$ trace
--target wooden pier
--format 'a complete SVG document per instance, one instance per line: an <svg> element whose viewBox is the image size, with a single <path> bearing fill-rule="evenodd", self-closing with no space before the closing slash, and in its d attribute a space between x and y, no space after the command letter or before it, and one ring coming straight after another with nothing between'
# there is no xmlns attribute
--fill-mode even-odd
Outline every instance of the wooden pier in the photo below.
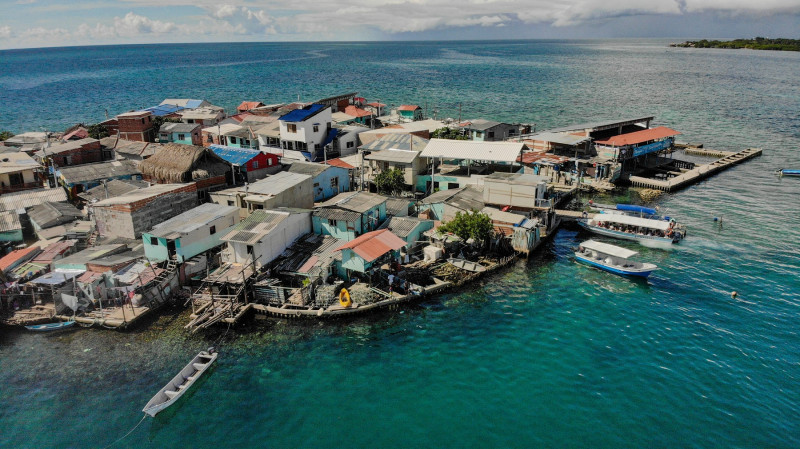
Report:
<svg viewBox="0 0 800 449"><path fill-rule="evenodd" d="M675 177L664 180L653 179L635 176L628 178L632 186L655 189L670 192L678 190L722 171L742 162L761 155L763 150L759 148L750 148L739 152L730 154L709 164L702 165L687 171Z"/></svg>

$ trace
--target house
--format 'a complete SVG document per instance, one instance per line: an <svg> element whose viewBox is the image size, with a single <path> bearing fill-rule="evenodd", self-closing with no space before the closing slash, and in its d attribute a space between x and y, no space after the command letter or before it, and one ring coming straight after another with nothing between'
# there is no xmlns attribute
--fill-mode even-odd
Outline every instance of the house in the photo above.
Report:
<svg viewBox="0 0 800 449"><path fill-rule="evenodd" d="M311 176L301 174L285 172L281 172L245 186L227 189L210 193L210 200L215 203L225 205L234 205L240 208L241 219L247 217L252 211L262 209L274 209L280 207L298 207L311 209L314 203L312 181Z"/></svg>
<svg viewBox="0 0 800 449"><path fill-rule="evenodd" d="M36 153L35 156L40 160L50 158L55 166L62 167L105 161L113 159L113 150L104 148L99 140L90 138L76 140L72 140L46 148Z"/></svg>
<svg viewBox="0 0 800 449"><path fill-rule="evenodd" d="M348 156L356 153L358 147L361 141L359 136L365 132L370 131L370 128L360 125L351 125L341 126L338 127L338 132L335 140L334 141L334 149L329 153L329 157L338 153L338 157Z"/></svg>
<svg viewBox="0 0 800 449"><path fill-rule="evenodd" d="M145 142L137 142L121 139L116 136L99 139L104 150L112 151L117 159L123 159L136 161L140 161L150 157L156 153L163 146L159 143Z"/></svg>
<svg viewBox="0 0 800 449"><path fill-rule="evenodd" d="M551 203L547 196L548 189L547 178L531 174L496 172L484 177L483 203L502 207L507 206L516 210L530 210L536 208L549 208Z"/></svg>
<svg viewBox="0 0 800 449"><path fill-rule="evenodd" d="M157 183L183 183L192 182L196 183L196 191L201 195L206 197L208 190L226 186L231 180L232 172L231 165L207 148L199 146L170 143L164 145L158 153L140 163L139 167L145 180Z"/></svg>
<svg viewBox="0 0 800 449"><path fill-rule="evenodd" d="M14 270L15 277L19 279L24 278L31 278L39 274L53 269L53 263L58 260L65 258L74 253L76 249L77 240L68 240L56 241L44 247L42 252L37 255L28 263L21 265Z"/></svg>
<svg viewBox="0 0 800 449"><path fill-rule="evenodd" d="M112 180L92 188L82 193L77 196L86 203L91 204L102 200L119 196L141 188L149 187L150 183L140 180Z"/></svg>
<svg viewBox="0 0 800 449"><path fill-rule="evenodd" d="M373 113L374 116L378 117L383 115L385 110L386 104L378 102L370 102L365 105L364 109Z"/></svg>
<svg viewBox="0 0 800 449"><path fill-rule="evenodd" d="M79 194L93 187L100 185L104 181L110 181L116 179L142 179L142 174L134 161L124 160L114 161L103 162L60 168L56 172L58 183L66 189L71 199L74 198Z"/></svg>
<svg viewBox="0 0 800 449"><path fill-rule="evenodd" d="M323 152L328 145L333 141L339 131L332 126L331 108L321 104L311 104L300 109L296 109L280 117L280 132L282 149L286 151L300 152L307 161L323 161L327 157Z"/></svg>
<svg viewBox="0 0 800 449"><path fill-rule="evenodd" d="M200 124L195 124L166 122L159 129L159 143L176 143L190 145L202 145L201 126Z"/></svg>
<svg viewBox="0 0 800 449"><path fill-rule="evenodd" d="M414 198L397 198L387 197L386 210L387 217L406 217L413 213L415 206L415 202Z"/></svg>
<svg viewBox="0 0 800 449"><path fill-rule="evenodd" d="M296 161L292 163L287 172L308 175L312 177L314 202L320 202L339 194L350 190L350 182L349 171L344 168L326 164Z"/></svg>
<svg viewBox="0 0 800 449"><path fill-rule="evenodd" d="M38 232L45 229L83 219L83 213L70 203L54 202L45 202L28 210L28 215L35 231Z"/></svg>
<svg viewBox="0 0 800 449"><path fill-rule="evenodd" d="M77 271L76 275L81 274L80 272L88 270L88 264L93 261L108 256L123 253L128 251L128 247L124 244L108 244L104 245L99 245L88 248L63 258L52 261L52 266L54 271L71 272Z"/></svg>
<svg viewBox="0 0 800 449"><path fill-rule="evenodd" d="M150 112L154 117L173 118L180 118L180 111L186 108L177 105L169 104L165 104L163 103L158 105L145 108L136 112Z"/></svg>
<svg viewBox="0 0 800 449"><path fill-rule="evenodd" d="M418 174L426 169L426 161L419 157L421 151L427 146L428 140L409 134L388 134L358 148L364 153L364 161L368 161L368 171L366 175L368 181L374 181L375 176L381 172L397 169L403 171L404 183L410 188L416 187Z"/></svg>
<svg viewBox="0 0 800 449"><path fill-rule="evenodd" d="M223 236L220 240L227 243L227 247L223 252L223 260L228 263L248 264L253 263L257 269L270 263L280 255L300 237L311 230L310 210L293 209L256 210L244 220L235 226L227 235Z"/></svg>
<svg viewBox="0 0 800 449"><path fill-rule="evenodd" d="M22 151L18 153L4 153L0 154L0 194L3 194L41 187L42 183L39 179L38 172L42 169L41 165L32 158Z"/></svg>
<svg viewBox="0 0 800 449"><path fill-rule="evenodd" d="M120 139L143 142L155 142L157 130L154 128L153 115L151 111L135 111L127 113L119 114L116 118L116 132L110 132L114 129L109 129L110 133L118 135Z"/></svg>
<svg viewBox="0 0 800 449"><path fill-rule="evenodd" d="M103 236L114 236L132 239L138 239L145 232L151 229L158 224L195 207L198 201L196 183L188 184L160 184L134 191L127 194L97 202L93 206L98 233Z"/></svg>
<svg viewBox="0 0 800 449"><path fill-rule="evenodd" d="M22 226L18 214L15 210L8 210L4 211L0 211L0 242L23 242L23 237Z"/></svg>
<svg viewBox="0 0 800 449"><path fill-rule="evenodd" d="M236 109L237 113L241 113L249 111L253 109L265 106L262 102L256 101L243 101Z"/></svg>
<svg viewBox="0 0 800 449"><path fill-rule="evenodd" d="M412 217L390 217L381 227L381 229L386 229L390 231L395 235L405 241L405 252L408 253L414 252L420 246L426 244L422 240L422 234L426 231L434 228L434 221Z"/></svg>
<svg viewBox="0 0 800 449"><path fill-rule="evenodd" d="M458 212L481 211L485 206L483 195L483 186L467 186L465 187L438 191L421 200L419 217L429 219L437 220L445 222L454 218Z"/></svg>
<svg viewBox="0 0 800 449"><path fill-rule="evenodd" d="M148 232L142 234L145 254L148 259L155 262L171 259L181 263L222 244L220 237L226 235L239 220L239 209L234 206L224 206L212 203L206 203L192 209L156 225Z"/></svg>
<svg viewBox="0 0 800 449"><path fill-rule="evenodd" d="M278 173L281 169L278 154L266 153L258 150L218 145L215 144L208 146L216 155L230 164L234 167L234 183L253 182L262 179L268 175Z"/></svg>
<svg viewBox="0 0 800 449"><path fill-rule="evenodd" d="M49 133L45 132L25 132L9 138L2 142L3 146L12 148L16 151L25 153L30 155L44 148L48 145L49 137Z"/></svg>
<svg viewBox="0 0 800 449"><path fill-rule="evenodd" d="M0 258L0 275L5 275L6 279L10 277L11 273L18 267L25 264L40 253L42 251L40 247L34 245L23 249L14 250ZM0 290L4 290L4 285L1 289Z"/></svg>
<svg viewBox="0 0 800 449"><path fill-rule="evenodd" d="M204 107L184 110L180 112L182 122L189 124L199 124L204 128L216 125L221 121L225 119L225 114L224 109L220 108Z"/></svg>
<svg viewBox="0 0 800 449"><path fill-rule="evenodd" d="M342 193L323 203L313 211L312 216L313 230L315 234L329 235L342 240L349 241L367 232L378 228L386 218L386 197L368 192L359 191Z"/></svg>
<svg viewBox="0 0 800 449"><path fill-rule="evenodd" d="M211 107L220 108L213 105L209 102L205 100L193 99L178 99L168 98L161 102L162 105L174 105L186 109L194 109L204 107Z"/></svg>
<svg viewBox="0 0 800 449"><path fill-rule="evenodd" d="M254 127L254 132L258 140L258 147L263 151L270 151L280 153L281 145L280 122L277 120L271 123L264 124L258 127Z"/></svg>
<svg viewBox="0 0 800 449"><path fill-rule="evenodd" d="M463 123L462 127L468 134L471 140L476 141L503 141L520 135L520 126L495 121L480 119L476 119Z"/></svg>
<svg viewBox="0 0 800 449"><path fill-rule="evenodd" d="M244 132L244 128L237 122L231 119L227 119L235 123L222 123L204 128L201 130L203 145L207 147L213 144L222 145L228 145L228 139L224 136L229 135L236 135ZM241 147L241 145L237 143L236 147Z"/></svg>
<svg viewBox="0 0 800 449"><path fill-rule="evenodd" d="M423 111L421 107L417 105L402 105L397 108L397 112L400 118L407 120L414 121L423 119Z"/></svg>
<svg viewBox="0 0 800 449"><path fill-rule="evenodd" d="M59 139L64 142L72 140L79 140L84 139L89 137L88 129L84 127L83 124L77 124L67 129L64 133Z"/></svg>
<svg viewBox="0 0 800 449"><path fill-rule="evenodd" d="M337 112L342 111L349 105L355 103L357 92L351 92L345 94L324 98L314 102L314 103L323 105L330 108L332 112Z"/></svg>
<svg viewBox="0 0 800 449"><path fill-rule="evenodd" d="M342 253L342 268L349 274L353 272L365 273L374 266L379 266L383 264L397 259L399 255L397 251L406 246L406 242L387 229L381 229L375 231L369 232L355 239L344 244L338 248Z"/></svg>
<svg viewBox="0 0 800 449"><path fill-rule="evenodd" d="M0 196L0 211L7 210L14 210L19 212L47 201L56 202L66 202L68 198L66 192L63 188L41 188L39 189L28 190L15 193L7 193Z"/></svg>
<svg viewBox="0 0 800 449"><path fill-rule="evenodd" d="M371 126L374 115L372 112L360 108L354 105L350 105L345 108L344 113L354 119L353 122L362 124L367 126Z"/></svg>

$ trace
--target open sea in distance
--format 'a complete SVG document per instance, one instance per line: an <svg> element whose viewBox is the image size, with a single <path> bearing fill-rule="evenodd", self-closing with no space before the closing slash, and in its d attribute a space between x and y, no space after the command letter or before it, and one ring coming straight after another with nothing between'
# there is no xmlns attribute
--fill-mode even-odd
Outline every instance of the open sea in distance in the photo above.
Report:
<svg viewBox="0 0 800 449"><path fill-rule="evenodd" d="M77 122L93 123L128 110L158 104L165 98L200 98L231 110L244 99L272 103L315 99L352 91L390 105L418 103L439 117L461 117L537 123L538 130L571 124L646 115L683 133L680 139L724 150L764 147L764 155L657 201L659 208L688 225L688 238L669 251L638 247L642 258L662 267L646 283L636 282L574 263L569 248L590 235L567 225L536 254L469 287L393 312L347 321L299 323L276 320L258 321L225 334L216 366L190 394L170 410L144 422L114 448L325 448L485 447L624 448L663 447L730 448L800 448L800 180L773 176L776 168L800 168L800 54L788 52L669 48L664 40L573 41L410 42L394 43L264 43L83 47L0 51L0 128L15 132L63 129ZM177 309L127 333L81 329L57 335L35 335L7 328L0 331L0 448L104 448L139 422L143 405L196 353L224 334L223 328L195 337L183 331L187 313Z"/></svg>

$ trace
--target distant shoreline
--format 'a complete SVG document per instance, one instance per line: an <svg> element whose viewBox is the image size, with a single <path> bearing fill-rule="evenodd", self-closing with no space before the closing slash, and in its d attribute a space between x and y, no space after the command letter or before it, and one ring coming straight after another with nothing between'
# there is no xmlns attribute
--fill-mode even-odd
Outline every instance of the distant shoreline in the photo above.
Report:
<svg viewBox="0 0 800 449"><path fill-rule="evenodd" d="M750 39L737 39L729 41L710 40L688 41L681 43L671 43L669 47L694 48L714 48L737 49L771 50L782 51L800 51L800 40L782 38L772 39L760 37Z"/></svg>

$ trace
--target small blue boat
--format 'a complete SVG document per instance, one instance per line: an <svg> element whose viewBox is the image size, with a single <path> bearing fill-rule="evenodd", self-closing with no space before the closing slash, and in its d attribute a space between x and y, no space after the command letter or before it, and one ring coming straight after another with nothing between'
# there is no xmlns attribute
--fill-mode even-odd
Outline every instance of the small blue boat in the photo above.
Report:
<svg viewBox="0 0 800 449"><path fill-rule="evenodd" d="M780 177L781 176L800 176L800 169L782 169L777 171Z"/></svg>
<svg viewBox="0 0 800 449"><path fill-rule="evenodd" d="M576 260L612 273L625 276L647 277L658 268L655 264L639 262L627 260L631 257L639 253L638 252L617 246L592 240L587 240L580 244L579 250L574 253Z"/></svg>
<svg viewBox="0 0 800 449"><path fill-rule="evenodd" d="M49 323L37 325L31 325L25 326L29 331L43 332L56 331L66 329L72 327L75 323L75 321L66 321L68 322L63 322Z"/></svg>

